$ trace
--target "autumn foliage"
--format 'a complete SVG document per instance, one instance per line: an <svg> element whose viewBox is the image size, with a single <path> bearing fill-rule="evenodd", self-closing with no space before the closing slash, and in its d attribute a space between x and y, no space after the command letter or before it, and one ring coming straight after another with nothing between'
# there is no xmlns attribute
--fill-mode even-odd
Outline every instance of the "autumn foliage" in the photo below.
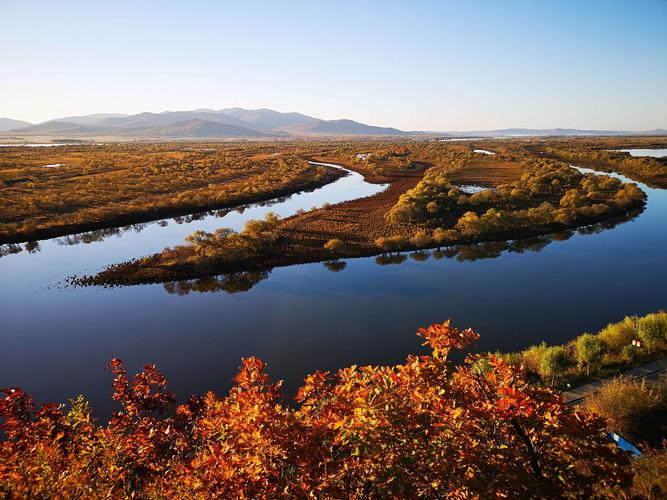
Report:
<svg viewBox="0 0 667 500"><path fill-rule="evenodd" d="M336 373L318 372L308 376L298 392L296 408L283 403L279 383L270 383L263 362L253 357L244 359L233 388L222 400L212 392L175 407L174 396L166 390L167 380L151 365L130 381L120 360L112 361L114 397L122 406L106 426L96 423L84 398L75 399L67 412L59 405L46 405L37 411L30 396L17 388L5 389L0 405L4 435L0 450L0 495L23 497L157 496L175 498L210 497L236 498L449 497L590 497L617 490L628 480L628 458L604 435L604 422L598 417L564 405L555 391L527 385L522 371L491 355L468 356L464 365L452 367L447 360L451 349L461 349L478 338L472 330L458 330L446 322L418 331L432 351L428 356L409 356L402 366L351 366Z"/></svg>

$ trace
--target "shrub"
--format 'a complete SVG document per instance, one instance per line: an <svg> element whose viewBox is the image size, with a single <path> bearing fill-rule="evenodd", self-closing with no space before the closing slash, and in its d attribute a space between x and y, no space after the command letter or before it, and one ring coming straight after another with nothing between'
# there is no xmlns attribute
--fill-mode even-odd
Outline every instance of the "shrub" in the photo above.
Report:
<svg viewBox="0 0 667 500"><path fill-rule="evenodd" d="M433 240L429 234L425 231L417 231L414 235L410 240L410 244L418 248L423 248L427 247L433 243Z"/></svg>
<svg viewBox="0 0 667 500"><path fill-rule="evenodd" d="M585 403L586 409L602 416L606 419L608 429L622 433L626 433L632 430L639 420L658 408L663 402L659 392L648 388L644 382L639 382L620 377L603 384L598 392L586 398Z"/></svg>
<svg viewBox="0 0 667 500"><path fill-rule="evenodd" d="M649 451L633 461L632 468L634 473L631 493L637 497L651 499L658 499L667 497L667 447L660 450Z"/></svg>
<svg viewBox="0 0 667 500"><path fill-rule="evenodd" d="M629 344L623 347L621 353L623 360L630 364L636 363L638 359L638 348L634 345Z"/></svg>
<svg viewBox="0 0 667 500"><path fill-rule="evenodd" d="M624 453L606 438L602 418L565 405L556 392L527 385L521 371L492 356L470 356L464 365L452 371L448 359L451 349L461 349L479 337L470 330L457 330L447 322L418 330L430 349L429 355L409 356L402 366L350 366L333 375L323 371L307 376L297 395L298 409L281 403L279 383L270 383L264 362L254 357L243 359L233 387L224 399L210 393L174 408L174 395L166 390L167 381L151 364L131 382L119 360L112 361L114 397L122 406L107 425L97 425L85 400L77 399L68 414L58 405L46 405L37 411L30 396L17 388L5 389L0 404L5 436L0 447L0 492L11 498L85 497L196 498L427 498L496 496L506 498L555 497L590 498L629 479L629 462Z"/></svg>
<svg viewBox="0 0 667 500"><path fill-rule="evenodd" d="M400 236L392 236L390 237L382 237L375 240L376 246L380 248L384 252L388 253L395 252L399 251L407 246L408 242L404 237Z"/></svg>
<svg viewBox="0 0 667 500"><path fill-rule="evenodd" d="M537 373L541 372L540 368L544 355L549 348L549 347L544 341L541 344L530 347L524 351L523 350L522 356L523 362L527 369Z"/></svg>
<svg viewBox="0 0 667 500"><path fill-rule="evenodd" d="M438 246L450 242L458 240L460 238L460 234L456 230L450 229L436 228L433 233L433 239Z"/></svg>
<svg viewBox="0 0 667 500"><path fill-rule="evenodd" d="M339 253L344 251L346 249L346 245L342 240L338 239L330 239L329 241L324 244L324 248L331 251L335 253Z"/></svg>

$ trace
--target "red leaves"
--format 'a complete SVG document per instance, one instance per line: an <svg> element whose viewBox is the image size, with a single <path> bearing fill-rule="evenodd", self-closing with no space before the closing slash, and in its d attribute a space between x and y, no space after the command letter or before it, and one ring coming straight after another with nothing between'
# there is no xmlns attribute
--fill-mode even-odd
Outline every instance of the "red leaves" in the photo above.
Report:
<svg viewBox="0 0 667 500"><path fill-rule="evenodd" d="M136 417L142 413L151 412L165 413L175 402L175 394L165 391L167 379L156 369L155 365L146 365L141 373L137 374L131 385L128 379L122 361L118 359L113 359L108 367L115 376L112 385L114 390L113 399L121 402L128 416Z"/></svg>
<svg viewBox="0 0 667 500"><path fill-rule="evenodd" d="M80 398L66 416L57 405L45 405L36 413L31 398L19 389L6 390L0 408L8 440L0 445L0 492L20 497L48 496L247 497L438 497L450 495L463 498L492 493L501 497L526 497L543 495L585 497L622 482L627 476L625 456L605 439L601 419L566 408L554 392L527 385L522 371L493 356L471 356L452 373L447 368L447 355L452 348L462 348L479 337L473 331L453 329L448 321L417 332L433 350L432 355L410 356L403 365L392 367L354 366L340 370L335 376L320 371L308 376L297 395L298 410L280 404L280 383L269 383L265 362L253 357L245 358L228 395L223 400L211 393L178 406L173 416L163 414L174 404L174 395L166 391L167 379L150 364L130 382L120 359L111 361L114 397L125 408L104 427L91 421L86 402Z"/></svg>
<svg viewBox="0 0 667 500"><path fill-rule="evenodd" d="M234 379L238 386L245 389L248 389L256 385L262 385L266 383L268 379L268 375L263 372L266 366L266 364L261 360L253 356L246 358L242 358L242 365L241 369Z"/></svg>
<svg viewBox="0 0 667 500"><path fill-rule="evenodd" d="M5 421L0 427L8 436L11 440L19 436L23 428L31 419L31 414L35 408L32 397L19 388L14 387L7 389L0 389L0 392L6 395L0 402L0 414Z"/></svg>
<svg viewBox="0 0 667 500"><path fill-rule="evenodd" d="M441 324L434 324L425 329L420 328L416 334L427 339L422 345L428 345L434 350L434 356L442 355L446 356L451 348L462 349L479 338L479 335L474 332L470 329L460 330L450 326L450 319Z"/></svg>

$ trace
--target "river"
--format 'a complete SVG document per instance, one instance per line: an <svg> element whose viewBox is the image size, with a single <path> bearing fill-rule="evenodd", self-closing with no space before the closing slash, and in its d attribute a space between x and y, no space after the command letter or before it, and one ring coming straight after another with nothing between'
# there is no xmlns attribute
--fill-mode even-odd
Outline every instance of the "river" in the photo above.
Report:
<svg viewBox="0 0 667 500"><path fill-rule="evenodd" d="M0 273L4 286L0 292L0 387L20 386L44 402L61 402L83 393L103 419L115 408L111 398L111 377L104 367L115 356L123 359L130 374L139 370L143 364L155 363L170 380L170 387L181 401L191 394L211 390L224 395L243 356L255 355L267 361L272 379L285 379L285 392L291 397L305 375L317 369L332 370L352 364L395 364L421 349L416 329L451 317L456 326L472 327L481 334L477 350L516 350L541 341L561 342L631 314L643 314L667 306L667 267L663 261L667 242L667 192L640 186L649 195L646 210L633 220L600 232L583 229L549 244L539 241L515 246L515 251L480 254L479 247L467 247L456 257L418 253L395 265L378 265L375 258L350 259L344 268L314 264L284 267L253 278L258 283L217 286L210 280L193 288L235 290L239 292L184 293L189 287L151 285L117 288L76 288L62 284L68 275L94 272L105 265L157 251L167 245L176 245L196 229L240 228L246 219L262 217L269 209L284 217L300 209L371 195L385 187L366 183L359 174L351 174L313 192L297 194L272 204L133 226L125 229L41 241L38 249L1 256Z"/></svg>

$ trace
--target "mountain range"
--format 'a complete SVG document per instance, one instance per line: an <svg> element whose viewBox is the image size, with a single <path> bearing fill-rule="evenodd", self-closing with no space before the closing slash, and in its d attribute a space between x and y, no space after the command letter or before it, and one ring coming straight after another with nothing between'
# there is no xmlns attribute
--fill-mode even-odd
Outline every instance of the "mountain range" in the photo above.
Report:
<svg viewBox="0 0 667 500"><path fill-rule="evenodd" d="M530 129L518 128L482 131L450 132L409 132L389 127L373 126L347 119L325 120L294 112L285 113L264 108L253 110L235 107L220 110L202 109L187 111L167 111L159 113L144 112L132 115L113 113L100 113L81 116L70 116L35 124L8 118L0 118L0 134L14 138L45 136L72 139L114 138L129 139L198 139L296 137L327 136L406 136L433 135L445 138L476 137L545 136L603 135L666 135L667 131L662 129L639 132L568 129Z"/></svg>
<svg viewBox="0 0 667 500"><path fill-rule="evenodd" d="M6 135L31 136L55 136L73 138L112 137L133 138L169 138L173 139L188 138L242 138L308 136L399 136L410 134L394 128L372 126L349 120L324 120L298 113L284 113L266 109L251 110L240 108L231 108L220 110L201 109L190 111L167 111L160 113L145 112L133 115L113 114L100 114L66 117L35 124L9 119L0 119L0 131Z"/></svg>

